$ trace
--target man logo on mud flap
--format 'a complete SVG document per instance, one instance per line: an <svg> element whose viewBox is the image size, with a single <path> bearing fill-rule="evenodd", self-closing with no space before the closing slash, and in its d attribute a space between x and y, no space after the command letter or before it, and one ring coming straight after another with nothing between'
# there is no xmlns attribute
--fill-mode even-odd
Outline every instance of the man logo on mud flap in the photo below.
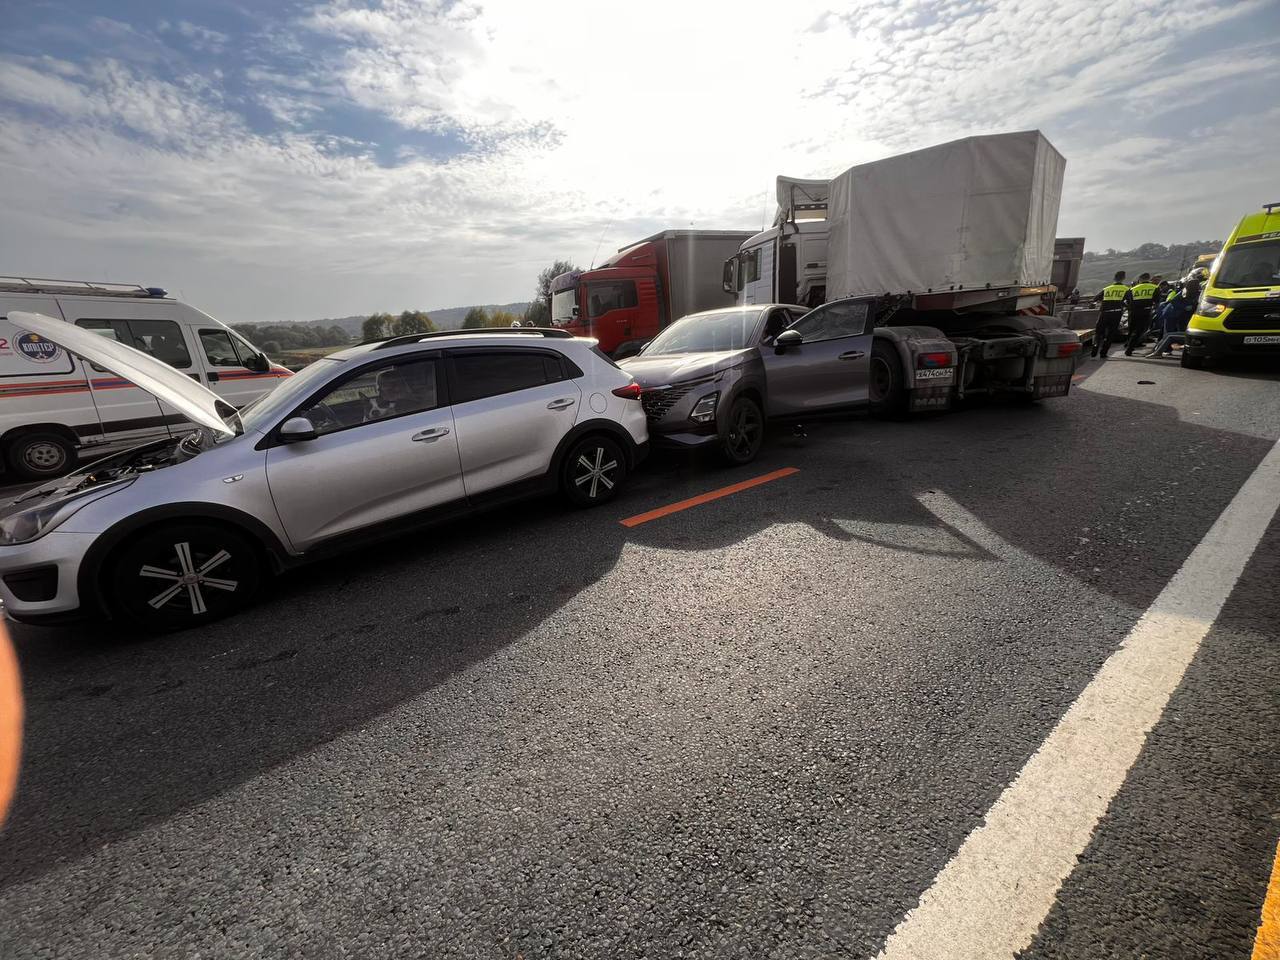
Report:
<svg viewBox="0 0 1280 960"><path fill-rule="evenodd" d="M14 339L14 344L18 352L30 360L39 363L46 363L56 360L60 352L60 347L34 333L25 332L17 335Z"/></svg>

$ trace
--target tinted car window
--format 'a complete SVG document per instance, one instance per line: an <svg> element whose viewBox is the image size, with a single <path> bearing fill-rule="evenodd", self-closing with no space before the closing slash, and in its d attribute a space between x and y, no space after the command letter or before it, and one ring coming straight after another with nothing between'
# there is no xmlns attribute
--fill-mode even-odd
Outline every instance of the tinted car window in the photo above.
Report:
<svg viewBox="0 0 1280 960"><path fill-rule="evenodd" d="M179 369L191 367L191 360L182 331L175 322L164 320L117 320L81 319L76 321L77 325L115 339L142 351Z"/></svg>
<svg viewBox="0 0 1280 960"><path fill-rule="evenodd" d="M529 388L562 379L563 375L557 365L555 374L551 376L545 354L537 352L496 352L492 353L459 353L452 357L454 373L456 377L454 403L461 403Z"/></svg>
<svg viewBox="0 0 1280 960"><path fill-rule="evenodd" d="M351 427L432 409L438 406L438 365L435 359L423 359L376 367L338 384L298 413L312 421L319 435Z"/></svg>
<svg viewBox="0 0 1280 960"><path fill-rule="evenodd" d="M794 324L792 328L801 333L806 342L826 340L860 335L865 332L868 310L867 301L859 302L840 302L827 305L816 309L807 314Z"/></svg>
<svg viewBox="0 0 1280 960"><path fill-rule="evenodd" d="M191 366L191 360L182 331L175 322L163 320L128 320L128 324L133 340L133 346L177 368L185 368Z"/></svg>

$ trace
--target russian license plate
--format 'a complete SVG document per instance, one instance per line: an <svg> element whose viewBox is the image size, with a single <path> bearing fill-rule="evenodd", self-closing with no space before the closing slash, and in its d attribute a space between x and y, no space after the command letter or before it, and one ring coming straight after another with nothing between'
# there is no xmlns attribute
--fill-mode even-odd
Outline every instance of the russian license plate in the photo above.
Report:
<svg viewBox="0 0 1280 960"><path fill-rule="evenodd" d="M949 380L952 376L953 370L950 368L931 368L917 370L915 376L916 381L925 380Z"/></svg>
<svg viewBox="0 0 1280 960"><path fill-rule="evenodd" d="M1242 342L1246 345L1273 345L1280 344L1280 335L1267 335L1265 336L1245 336Z"/></svg>

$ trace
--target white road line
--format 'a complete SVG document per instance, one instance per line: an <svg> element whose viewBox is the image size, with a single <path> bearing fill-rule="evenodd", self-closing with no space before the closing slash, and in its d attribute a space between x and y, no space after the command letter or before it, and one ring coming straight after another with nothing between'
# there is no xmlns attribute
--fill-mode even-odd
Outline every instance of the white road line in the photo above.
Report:
<svg viewBox="0 0 1280 960"><path fill-rule="evenodd" d="M974 830L884 944L879 960L976 960L1011 957L1029 945L1112 800L1280 505L1280 446L1271 449L1197 547L988 812L983 824ZM985 546L1001 539L946 495L931 492L920 500L944 522Z"/></svg>

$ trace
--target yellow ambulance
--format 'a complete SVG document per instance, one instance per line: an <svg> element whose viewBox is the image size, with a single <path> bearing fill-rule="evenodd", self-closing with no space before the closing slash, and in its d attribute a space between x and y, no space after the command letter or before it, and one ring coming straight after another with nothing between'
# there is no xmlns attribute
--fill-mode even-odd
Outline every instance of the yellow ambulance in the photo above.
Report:
<svg viewBox="0 0 1280 960"><path fill-rule="evenodd" d="M1183 366L1198 368L1207 360L1228 355L1270 354L1280 356L1280 203L1272 203L1242 218L1214 262L1210 275L1186 332L1186 345L1180 358Z"/></svg>

